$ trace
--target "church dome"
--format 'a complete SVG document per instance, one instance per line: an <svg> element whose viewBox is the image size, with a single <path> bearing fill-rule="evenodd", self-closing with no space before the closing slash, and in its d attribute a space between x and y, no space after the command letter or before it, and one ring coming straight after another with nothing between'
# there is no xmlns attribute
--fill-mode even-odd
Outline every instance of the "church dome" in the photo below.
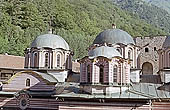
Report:
<svg viewBox="0 0 170 110"><path fill-rule="evenodd" d="M45 47L54 49L59 48L66 49L64 50L69 50L69 46L67 42L61 37L57 35L51 34L46 34L38 36L32 43L31 45L31 49L32 47L41 48Z"/></svg>
<svg viewBox="0 0 170 110"><path fill-rule="evenodd" d="M170 47L170 36L167 36L163 44L163 48L167 48Z"/></svg>
<svg viewBox="0 0 170 110"><path fill-rule="evenodd" d="M108 58L118 57L116 56L121 57L122 57L118 51L114 48L113 47L101 46L102 47L98 47L94 48L96 49L90 50L88 54L90 59L91 59L101 56Z"/></svg>
<svg viewBox="0 0 170 110"><path fill-rule="evenodd" d="M121 43L126 45L129 44L135 44L133 38L126 32L122 30L118 29L108 29L104 31L99 34L95 39L93 43L94 44L101 44L108 43L112 44Z"/></svg>

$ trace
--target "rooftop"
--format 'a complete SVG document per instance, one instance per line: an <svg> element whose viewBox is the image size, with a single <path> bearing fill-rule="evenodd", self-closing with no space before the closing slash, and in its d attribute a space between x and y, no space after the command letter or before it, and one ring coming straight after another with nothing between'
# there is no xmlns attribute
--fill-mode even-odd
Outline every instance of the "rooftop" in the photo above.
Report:
<svg viewBox="0 0 170 110"><path fill-rule="evenodd" d="M25 57L10 55L6 55L0 54L0 67L3 68L18 69L24 69L24 67Z"/></svg>
<svg viewBox="0 0 170 110"><path fill-rule="evenodd" d="M170 96L169 92L161 89L159 88L163 86L160 84L145 83L141 83L133 84L130 86L129 85L129 89L125 91L119 92L114 93L110 95L106 95L88 94L84 94L80 92L80 88L78 83L68 83L70 84L65 84L64 87L65 87L63 92L57 95L54 96L59 97L71 98L69 97L76 98L76 97L83 98L101 98L108 99L110 98L119 100L117 99L166 99L170 98Z"/></svg>

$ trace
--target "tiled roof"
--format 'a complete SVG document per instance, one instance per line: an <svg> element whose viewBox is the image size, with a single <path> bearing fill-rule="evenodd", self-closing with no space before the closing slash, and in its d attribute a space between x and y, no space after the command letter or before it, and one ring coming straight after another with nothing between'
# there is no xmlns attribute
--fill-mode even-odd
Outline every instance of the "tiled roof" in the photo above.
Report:
<svg viewBox="0 0 170 110"><path fill-rule="evenodd" d="M25 57L10 55L4 55L0 54L0 68L5 68L20 69L24 69L24 67Z"/></svg>

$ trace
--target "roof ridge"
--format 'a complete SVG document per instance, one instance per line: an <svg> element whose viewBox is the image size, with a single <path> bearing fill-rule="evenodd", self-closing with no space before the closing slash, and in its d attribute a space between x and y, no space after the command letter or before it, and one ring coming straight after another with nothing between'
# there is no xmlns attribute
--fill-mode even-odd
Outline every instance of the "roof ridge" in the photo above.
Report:
<svg viewBox="0 0 170 110"><path fill-rule="evenodd" d="M20 57L24 58L26 57L22 56L9 55L0 54L0 56L4 56L15 57L19 57L22 58Z"/></svg>

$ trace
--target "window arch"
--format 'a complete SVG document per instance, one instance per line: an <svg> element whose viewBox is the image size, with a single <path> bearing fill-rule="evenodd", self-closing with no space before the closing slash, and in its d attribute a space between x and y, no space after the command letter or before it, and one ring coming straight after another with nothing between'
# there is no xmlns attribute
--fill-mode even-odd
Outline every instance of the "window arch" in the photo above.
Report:
<svg viewBox="0 0 170 110"><path fill-rule="evenodd" d="M121 48L117 48L116 50L121 54L122 54L122 52Z"/></svg>
<svg viewBox="0 0 170 110"><path fill-rule="evenodd" d="M101 84L104 83L104 67L105 66L101 65L99 67L99 81Z"/></svg>
<svg viewBox="0 0 170 110"><path fill-rule="evenodd" d="M57 54L57 67L60 67L60 63L61 55L59 54Z"/></svg>
<svg viewBox="0 0 170 110"><path fill-rule="evenodd" d="M144 64L143 62L142 69L142 74L145 75L152 75L153 73L153 65L149 62L145 62Z"/></svg>
<svg viewBox="0 0 170 110"><path fill-rule="evenodd" d="M132 54L133 56L132 49L131 49L129 50L128 51L128 57L129 59L133 59Z"/></svg>
<svg viewBox="0 0 170 110"><path fill-rule="evenodd" d="M87 81L88 83L92 81L89 80L91 79L90 76L91 78L90 69L90 65L88 65L87 68Z"/></svg>
<svg viewBox="0 0 170 110"><path fill-rule="evenodd" d="M45 67L49 67L49 53L45 53Z"/></svg>
<svg viewBox="0 0 170 110"><path fill-rule="evenodd" d="M26 87L30 87L30 79L28 77L26 80Z"/></svg>
<svg viewBox="0 0 170 110"><path fill-rule="evenodd" d="M129 49L128 54L128 58L131 59L131 51Z"/></svg>
<svg viewBox="0 0 170 110"><path fill-rule="evenodd" d="M34 61L33 61L34 63L34 67L37 67L38 65L38 57L37 53L34 53Z"/></svg>
<svg viewBox="0 0 170 110"><path fill-rule="evenodd" d="M114 66L113 67L113 82L117 82L117 71L118 73L117 65L116 65Z"/></svg>

